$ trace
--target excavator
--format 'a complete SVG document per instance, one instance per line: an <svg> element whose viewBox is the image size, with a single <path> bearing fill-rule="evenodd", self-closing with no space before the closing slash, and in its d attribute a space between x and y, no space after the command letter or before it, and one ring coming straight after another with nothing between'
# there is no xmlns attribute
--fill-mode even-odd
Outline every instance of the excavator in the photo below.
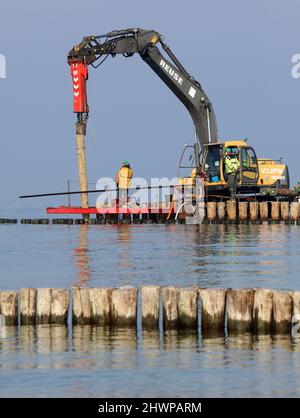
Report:
<svg viewBox="0 0 300 418"><path fill-rule="evenodd" d="M127 58L137 54L141 57L170 89L183 104L191 116L195 129L195 136L193 145L186 145L180 158L179 169L194 169L196 176L201 177L204 181L207 197L221 198L229 195L229 187L225 173L225 154L228 147L238 156L240 164L237 189L239 196L256 195L262 199L266 196L275 198L281 195L285 195L290 186L288 169L287 165L278 160L257 158L254 148L249 145L246 139L223 141L219 140L215 113L211 102L200 84L184 67L165 42L163 37L158 31L135 28L130 28L123 30L115 30L99 36L87 36L77 45L72 48L68 55L68 61L73 79L74 111L77 115L78 122L83 121L88 118L89 108L87 102L86 83L88 76L88 65L97 68L102 64L108 56L115 57L120 54ZM190 181L190 174L182 178L182 183ZM184 163L188 154L188 166Z"/></svg>

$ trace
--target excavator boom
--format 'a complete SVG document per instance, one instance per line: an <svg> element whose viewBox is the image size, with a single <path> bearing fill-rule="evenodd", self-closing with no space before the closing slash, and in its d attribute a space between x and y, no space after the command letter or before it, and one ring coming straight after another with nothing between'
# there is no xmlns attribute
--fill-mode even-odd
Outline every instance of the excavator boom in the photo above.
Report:
<svg viewBox="0 0 300 418"><path fill-rule="evenodd" d="M217 141L217 126L215 114L211 103L201 86L185 69L180 62L165 43L161 34L152 30L145 30L136 28L117 31L113 31L103 35L84 37L81 43L72 48L68 55L68 62L76 73L78 72L78 64L86 73L88 64L97 67L109 56L115 57L118 53L128 58L137 53L141 56L141 57L171 90L185 106L190 114L194 123L196 135L198 142L201 147L208 143ZM161 53L158 43L167 55L168 59ZM80 109L88 109L84 102ZM84 72L83 86L87 76Z"/></svg>

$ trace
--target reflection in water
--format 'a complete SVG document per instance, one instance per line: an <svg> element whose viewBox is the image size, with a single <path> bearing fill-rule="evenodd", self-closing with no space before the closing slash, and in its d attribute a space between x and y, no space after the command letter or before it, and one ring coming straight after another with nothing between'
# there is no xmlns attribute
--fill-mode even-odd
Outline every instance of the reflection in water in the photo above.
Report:
<svg viewBox="0 0 300 418"><path fill-rule="evenodd" d="M299 288L298 280L300 248L298 236L300 230L282 225L173 225L137 226L133 225L93 226L81 225L77 234L77 242L72 254L78 278L75 284L81 286L96 286L111 287L123 285L139 286L145 284L149 284L212 287L246 287Z"/></svg>
<svg viewBox="0 0 300 418"><path fill-rule="evenodd" d="M0 261L5 277L0 284L1 289L28 287L72 287L73 285L97 287L116 287L122 285L140 286L148 284L191 286L291 288L299 291L300 255L300 228L292 225L113 225L79 225L73 228L59 228L51 225L42 235L40 229L28 229L22 224L19 228L12 226L7 234L0 235L0 247L7 249L0 252ZM27 244L25 250L23 243L25 239Z"/></svg>
<svg viewBox="0 0 300 418"><path fill-rule="evenodd" d="M0 396L145 396L195 396L300 396L300 386L298 380L300 369L300 339L293 340L288 336L245 335L232 337L202 338L197 333L170 331L160 334L159 332L130 329L112 329L93 326L74 326L72 330L62 326L40 326L6 327L6 338L0 339Z"/></svg>
<svg viewBox="0 0 300 418"><path fill-rule="evenodd" d="M117 225L117 241L119 248L118 252L119 254L118 259L117 257L116 262L120 271L127 271L133 269L134 267L132 263L131 247L132 243L131 230L131 225ZM121 279L122 281L122 276Z"/></svg>
<svg viewBox="0 0 300 418"><path fill-rule="evenodd" d="M89 246L88 237L89 225L80 225L78 235L78 246L74 250L74 256L75 262L77 269L77 273L78 279L75 285L81 287L86 286L90 278L89 255Z"/></svg>

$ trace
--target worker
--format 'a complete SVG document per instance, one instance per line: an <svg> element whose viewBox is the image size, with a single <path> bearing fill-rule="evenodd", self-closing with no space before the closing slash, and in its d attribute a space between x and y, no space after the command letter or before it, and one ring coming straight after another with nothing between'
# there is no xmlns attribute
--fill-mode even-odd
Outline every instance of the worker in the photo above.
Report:
<svg viewBox="0 0 300 418"><path fill-rule="evenodd" d="M118 171L116 178L116 183L118 190L118 197L119 205L122 206L122 205L127 203L128 199L128 190L130 187L131 180L132 178L133 172L128 161L124 161Z"/></svg>
<svg viewBox="0 0 300 418"><path fill-rule="evenodd" d="M238 156L238 153L234 153L230 147L226 147L225 166L225 172L229 187L229 190L231 199L236 199L237 183L240 164Z"/></svg>

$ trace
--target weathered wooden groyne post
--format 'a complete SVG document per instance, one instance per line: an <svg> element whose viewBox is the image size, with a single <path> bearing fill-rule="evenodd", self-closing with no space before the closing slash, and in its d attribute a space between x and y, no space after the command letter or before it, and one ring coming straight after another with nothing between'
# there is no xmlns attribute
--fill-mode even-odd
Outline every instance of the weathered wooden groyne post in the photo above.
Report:
<svg viewBox="0 0 300 418"><path fill-rule="evenodd" d="M245 333L268 334L290 334L293 325L300 323L300 291L264 289L260 288L235 289L186 287L170 286L164 287L147 285L139 289L129 286L117 288L73 288L71 294L68 289L36 288L23 288L18 291L0 291L0 313L4 319L7 326L44 325L91 325L107 328L137 328L139 323L145 329L159 330L161 322L164 331L173 330L183 330L200 331L204 337L219 334L227 334L232 335Z"/></svg>
<svg viewBox="0 0 300 418"><path fill-rule="evenodd" d="M204 335L209 334L215 334L224 333L225 325L225 306L227 289L222 289L208 288L206 289L199 289L199 294L201 302L201 330Z"/></svg>
<svg viewBox="0 0 300 418"><path fill-rule="evenodd" d="M159 325L159 320L160 298L160 286L143 286L141 290L141 295L142 317L142 326L145 328L154 328L158 329Z"/></svg>

